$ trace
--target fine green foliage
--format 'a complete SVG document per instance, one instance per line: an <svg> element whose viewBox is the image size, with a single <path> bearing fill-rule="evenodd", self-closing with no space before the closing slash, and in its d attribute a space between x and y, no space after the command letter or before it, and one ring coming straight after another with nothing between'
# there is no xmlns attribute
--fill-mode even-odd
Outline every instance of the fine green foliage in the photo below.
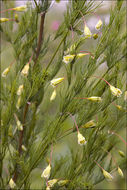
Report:
<svg viewBox="0 0 127 190"><path fill-rule="evenodd" d="M126 88L125 84L126 72L126 41L127 35L124 28L126 11L123 5L123 1L116 1L114 6L110 11L110 17L108 25L103 20L103 25L99 32L95 32L98 38L91 49L86 49L88 44L95 40L93 31L90 39L84 33L84 26L87 25L87 18L98 10L101 4L90 1L86 1L70 0L65 11L63 21L54 35L45 33L45 20L50 9L52 9L52 2L47 0L41 0L39 2L33 1L34 6L30 3L27 4L27 9L21 12L10 10L3 12L1 16L14 20L0 24L0 29L2 42L12 49L13 60L9 65L9 71L3 77L3 72L6 68L2 62L1 93L1 134L0 169L0 185L1 189L45 189L48 184L47 180L40 176L46 167L51 163L51 170L49 180L53 179L64 180L69 180L64 186L60 186L57 182L51 189L67 189L93 189L102 181L107 177L103 173L103 169L112 175L116 172L118 166L124 171L126 164L126 158L118 156L118 149L119 142L126 143L120 135L121 131L125 131L126 121L125 94ZM121 90L122 92L121 96L113 95L110 85ZM2 2L3 9L11 9L15 3ZM78 129L87 142L81 146L81 140L78 136ZM51 85L51 80L64 77L58 84ZM66 64L64 59L66 55L75 56ZM89 128L87 122L91 121L95 124ZM51 101L51 94L56 92L56 96ZM79 53L87 53L82 57L78 57ZM33 182L40 181L37 187ZM11 178L15 186L14 188L10 182ZM96 101L96 97L101 98L101 101ZM114 158L113 155L117 155L117 162ZM1 57L4 50L1 47ZM94 28L97 23L93 23ZM19 90L22 84L23 88ZM53 45L52 52L50 52Z"/></svg>

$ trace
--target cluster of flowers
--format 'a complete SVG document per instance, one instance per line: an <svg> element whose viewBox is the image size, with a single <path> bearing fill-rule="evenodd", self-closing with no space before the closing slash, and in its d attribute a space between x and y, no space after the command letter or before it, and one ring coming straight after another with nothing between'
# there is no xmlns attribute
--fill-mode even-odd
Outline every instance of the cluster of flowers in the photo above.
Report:
<svg viewBox="0 0 127 190"><path fill-rule="evenodd" d="M74 58L81 58L87 55L91 55L92 58L94 58L94 57L91 52L83 52L85 53L71 54L71 53L67 55L66 54L63 58L63 62L67 64L71 62ZM92 34L86 23L84 19L84 15L83 17L84 23L84 33L85 39L93 37L94 39L98 38L98 34ZM99 16L99 20L96 25L95 27L97 31L98 30L102 27L103 23L101 19L100 18ZM67 51L68 52L72 52L70 51L75 50L76 46L74 45L72 45Z"/></svg>
<svg viewBox="0 0 127 190"><path fill-rule="evenodd" d="M3 11L0 12L2 13L8 11L13 11L22 12L27 10L27 6L19 6L21 7L10 8L12 9L7 9ZM16 13L14 17L16 18L12 19L14 18L0 18L0 23L9 22L7 21L12 21L19 22L18 17L18 16Z"/></svg>

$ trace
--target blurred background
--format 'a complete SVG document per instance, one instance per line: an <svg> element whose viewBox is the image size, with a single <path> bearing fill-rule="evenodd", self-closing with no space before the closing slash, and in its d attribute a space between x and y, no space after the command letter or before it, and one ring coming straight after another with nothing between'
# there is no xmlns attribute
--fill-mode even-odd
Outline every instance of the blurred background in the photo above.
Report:
<svg viewBox="0 0 127 190"><path fill-rule="evenodd" d="M48 52L44 58L42 62L45 64L49 61L54 51L54 45L56 48L57 44L57 41L53 42L53 39L58 28L61 23L62 23L63 19L64 11L66 11L66 7L69 1L65 0L60 0L62 1L53 1L49 10L46 16L44 34L46 39L50 34L50 41L51 41ZM2 72L14 59L14 53L12 47L2 39L1 42L2 42L1 49L1 62ZM109 15L110 10L114 5L115 1L110 1L107 0L103 1L95 1L95 3L101 3L101 5L96 11L97 14L101 17L102 21L108 24L109 20ZM125 177L124 179L121 179L117 174L115 178L112 182L108 182L105 180L96 186L95 189L126 189ZM45 113L53 115L56 112L57 108L57 104L59 101L59 97L52 103L51 103L44 98L43 105L44 106L40 106L39 111L40 111L40 115ZM31 188L33 189L37 189L41 188L42 180L40 176L42 172L42 167L43 163L41 164L39 168L35 169L32 174L32 183ZM69 151L66 144L61 142L59 145L55 147L55 150L53 155L54 159L58 159L59 161L59 157L65 156L68 152ZM95 31L95 24L97 23L98 19L95 15L90 15L86 17L86 19L87 23L92 33L96 32ZM84 46L82 47L84 51L90 51L96 46L97 42L97 40L91 40L90 38L90 41L86 41ZM24 5L28 2L24 0L18 1L11 1L9 0L9 4L12 4L14 7ZM117 149L126 152L126 150L124 145L120 140ZM59 73L58 73L56 77L62 76L63 74L63 77L65 73L64 69L61 69ZM106 68L107 68L106 63L100 68L101 72L105 72ZM69 128L67 127L74 124L73 123L70 119L66 124L65 128ZM120 135L125 139L126 139L126 132L127 131L123 130ZM51 95L52 91L51 87L48 87L47 96ZM70 136L70 140L68 137L66 140L68 142L74 138ZM43 122L43 118L42 121L38 121L38 127ZM61 149L62 151L61 155L56 153L60 151ZM83 31L84 25L81 26L81 27ZM116 157L119 157L118 153ZM33 3L33 7L34 5L33 1L31 1ZM127 26L122 26L125 27ZM59 38L58 41L59 43Z"/></svg>

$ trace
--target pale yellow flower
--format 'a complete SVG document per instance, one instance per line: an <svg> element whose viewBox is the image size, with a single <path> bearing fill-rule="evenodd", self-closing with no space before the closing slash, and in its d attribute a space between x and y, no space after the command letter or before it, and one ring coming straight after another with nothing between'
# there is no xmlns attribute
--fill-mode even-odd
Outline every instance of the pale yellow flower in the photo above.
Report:
<svg viewBox="0 0 127 190"><path fill-rule="evenodd" d="M121 96L122 92L120 89L113 87L115 86L110 85L110 89L113 95L119 97Z"/></svg>
<svg viewBox="0 0 127 190"><path fill-rule="evenodd" d="M21 75L26 76L28 75L29 69L29 63L27 63L24 67L21 72Z"/></svg>
<svg viewBox="0 0 127 190"><path fill-rule="evenodd" d="M84 33L87 38L91 38L92 34L90 30L85 23L84 29Z"/></svg>
<svg viewBox="0 0 127 190"><path fill-rule="evenodd" d="M93 101L94 102L101 102L102 100L102 98L100 97L93 96L86 99Z"/></svg>
<svg viewBox="0 0 127 190"><path fill-rule="evenodd" d="M0 23L9 21L9 19L7 18L0 18Z"/></svg>
<svg viewBox="0 0 127 190"><path fill-rule="evenodd" d="M6 68L2 73L2 77L6 77L9 72L11 67L10 66Z"/></svg>
<svg viewBox="0 0 127 190"><path fill-rule="evenodd" d="M48 185L49 187L53 187L58 180L59 179L53 179L48 181Z"/></svg>
<svg viewBox="0 0 127 190"><path fill-rule="evenodd" d="M22 85L20 85L17 91L17 95L21 96L19 95L21 95L24 88L24 86Z"/></svg>
<svg viewBox="0 0 127 190"><path fill-rule="evenodd" d="M118 168L118 172L121 177L124 177L124 175L121 169L120 168L119 166Z"/></svg>
<svg viewBox="0 0 127 190"><path fill-rule="evenodd" d="M50 98L50 101L53 101L56 97L56 90L55 88Z"/></svg>
<svg viewBox="0 0 127 190"><path fill-rule="evenodd" d="M27 149L24 145L20 146L22 147L22 150L27 151Z"/></svg>
<svg viewBox="0 0 127 190"><path fill-rule="evenodd" d="M41 175L41 177L43 177L47 179L49 179L50 175L51 167L50 163L45 169Z"/></svg>
<svg viewBox="0 0 127 190"><path fill-rule="evenodd" d="M100 18L95 27L98 31L100 28L101 28L103 23L101 19Z"/></svg>
<svg viewBox="0 0 127 190"><path fill-rule="evenodd" d="M63 57L63 62L67 64L69 63L74 59L75 55L67 55Z"/></svg>
<svg viewBox="0 0 127 190"><path fill-rule="evenodd" d="M21 11L21 12L26 10L27 8L27 6L19 6L21 7L16 7L12 9L16 11Z"/></svg>
<svg viewBox="0 0 127 190"><path fill-rule="evenodd" d="M114 180L113 179L113 176L108 172L103 169L102 172L103 170L103 174L106 179L110 181Z"/></svg>
<svg viewBox="0 0 127 190"><path fill-rule="evenodd" d="M10 188L14 189L16 186L16 185L12 178L11 178L9 182L9 184Z"/></svg>
<svg viewBox="0 0 127 190"><path fill-rule="evenodd" d="M17 125L17 129L21 131L23 130L23 127L21 123L18 119L18 117L16 123Z"/></svg>
<svg viewBox="0 0 127 190"><path fill-rule="evenodd" d="M19 96L16 106L17 109L19 109L21 104L21 96Z"/></svg>
<svg viewBox="0 0 127 190"><path fill-rule="evenodd" d="M51 84L54 88L56 86L64 80L64 77L60 78L58 78L51 80Z"/></svg>
<svg viewBox="0 0 127 190"><path fill-rule="evenodd" d="M96 126L96 122L95 124L94 120L92 120L88 122L83 125L82 128L90 128Z"/></svg>
<svg viewBox="0 0 127 190"><path fill-rule="evenodd" d="M60 180L59 182L58 180L58 185L61 186L63 186L69 182L69 180Z"/></svg>
<svg viewBox="0 0 127 190"><path fill-rule="evenodd" d="M85 136L84 138L83 136L79 131L78 133L78 144L80 145L84 145L88 142L85 140Z"/></svg>

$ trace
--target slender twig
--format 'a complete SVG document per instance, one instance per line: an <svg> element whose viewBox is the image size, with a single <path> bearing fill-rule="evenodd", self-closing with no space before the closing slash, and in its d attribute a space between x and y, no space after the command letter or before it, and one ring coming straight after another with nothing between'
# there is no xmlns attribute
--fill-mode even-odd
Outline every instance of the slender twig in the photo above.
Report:
<svg viewBox="0 0 127 190"><path fill-rule="evenodd" d="M19 155L21 155L22 149L22 145L24 132L25 124L26 117L28 110L29 104L26 104L24 112L23 121L23 129L24 130L20 131L19 140L19 148L18 149ZM15 182L16 182L18 175L17 169L17 165L16 165L13 179L14 181Z"/></svg>
<svg viewBox="0 0 127 190"><path fill-rule="evenodd" d="M43 41L43 37L44 25L44 21L46 12L42 12L41 15L40 28L38 42L36 54L35 63L36 64L38 58L40 53L41 48Z"/></svg>

